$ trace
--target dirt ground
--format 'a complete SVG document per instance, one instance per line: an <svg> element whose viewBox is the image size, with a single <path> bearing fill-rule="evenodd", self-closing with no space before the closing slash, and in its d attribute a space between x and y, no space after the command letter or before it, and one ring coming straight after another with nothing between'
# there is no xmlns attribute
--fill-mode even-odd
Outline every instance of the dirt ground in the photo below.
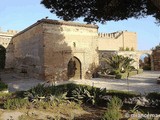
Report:
<svg viewBox="0 0 160 120"><path fill-rule="evenodd" d="M55 120L52 118L56 118L54 119L59 120L60 118L64 120L70 120L74 118L74 119L79 120L100 120L102 115L103 115L105 109L101 108L87 107L82 107L84 108L70 110L70 108L68 112L65 112L67 113L57 110L58 111L54 110L50 111L51 110L40 110L34 109L26 110L28 109L16 110L0 110L0 120Z"/></svg>

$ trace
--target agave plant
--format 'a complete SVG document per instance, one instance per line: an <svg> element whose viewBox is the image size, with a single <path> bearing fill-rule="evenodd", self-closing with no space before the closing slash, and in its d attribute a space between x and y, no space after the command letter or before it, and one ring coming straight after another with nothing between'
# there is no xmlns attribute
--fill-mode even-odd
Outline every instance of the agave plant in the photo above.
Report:
<svg viewBox="0 0 160 120"><path fill-rule="evenodd" d="M78 102L80 101L87 102L92 102L90 103L94 105L95 103L95 94L92 94L89 90L84 87L79 87L74 90L72 92L70 99L72 99Z"/></svg>
<svg viewBox="0 0 160 120"><path fill-rule="evenodd" d="M95 87L89 88L80 86L73 90L71 96L69 96L69 99L79 102L80 101L94 105L99 105L97 104L101 105L105 103L102 102L105 102L106 104L106 100L102 99L104 98L102 97L106 95L106 89L104 88L105 89L97 88L93 88Z"/></svg>

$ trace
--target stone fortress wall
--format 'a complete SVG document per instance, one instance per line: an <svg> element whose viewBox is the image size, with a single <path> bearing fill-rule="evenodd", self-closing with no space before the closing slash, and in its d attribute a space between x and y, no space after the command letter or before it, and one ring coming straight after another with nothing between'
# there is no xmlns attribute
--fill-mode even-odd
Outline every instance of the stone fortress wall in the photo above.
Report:
<svg viewBox="0 0 160 120"><path fill-rule="evenodd" d="M130 48L134 48L134 50L137 50L137 34L135 32L121 31L117 31L119 32L109 33L98 33L98 50L118 50L118 52L121 47L127 48L126 47ZM18 33L18 31L12 30L7 30L7 32L5 32L1 31L1 28L0 31L0 44L4 46L6 48L7 48L9 43L10 43L11 38L16 34Z"/></svg>
<svg viewBox="0 0 160 120"><path fill-rule="evenodd" d="M8 30L5 32L1 30L1 27L0 30L0 45L5 46L3 47L7 48L9 44L11 39L14 35L18 33L18 31L14 30Z"/></svg>
<svg viewBox="0 0 160 120"><path fill-rule="evenodd" d="M42 19L20 32L9 30L6 32L0 32L0 44L4 46L7 50L6 59L6 68L14 68L16 72L21 73L26 73L28 76L40 79L53 80L82 79L88 78L98 64L102 56L107 56L111 54L117 54L126 56L131 57L137 61L134 64L135 68L139 69L139 60L141 52L137 50L137 36L136 32L120 31L112 33L98 33L98 26L94 25L88 25L79 23L71 22L59 21L46 19ZM76 63L74 77L69 77L68 74L70 64L72 60ZM127 47L131 50L131 48L135 51L120 51L120 47L126 49Z"/></svg>
<svg viewBox="0 0 160 120"><path fill-rule="evenodd" d="M42 19L14 36L11 41L12 45L11 43L7 48L11 48L10 53L10 58L6 60L8 67L13 67L17 73L26 73L28 76L40 79L51 80L68 80L67 71L68 71L69 61L72 59L74 59L76 63L76 68L75 72L75 76L70 79L85 79L87 76L87 71L91 70L93 65L97 66L99 62L97 48L98 26L94 25L88 25L77 23L61 21L56 21L52 20Z"/></svg>
<svg viewBox="0 0 160 120"><path fill-rule="evenodd" d="M153 64L155 72L156 71L160 71L160 49L155 49L157 50L153 50L153 59L154 63Z"/></svg>
<svg viewBox="0 0 160 120"><path fill-rule="evenodd" d="M13 43L8 47L10 47L12 51L10 53L10 57L11 55L13 59L6 60L10 61L14 61L7 66L14 68L14 70L18 73L20 73L28 75L28 76L38 78L39 76L43 76L44 73L42 72L44 71L43 68L44 61L43 56L44 56L43 49L43 26L39 24L34 24L24 30L20 32L14 36L13 37L11 41Z"/></svg>
<svg viewBox="0 0 160 120"><path fill-rule="evenodd" d="M120 48L122 48L126 49L128 47L130 49L134 48L132 49L137 50L137 34L135 32L121 31L117 31L119 32L109 33L98 33L98 46L99 50L118 50L118 52Z"/></svg>
<svg viewBox="0 0 160 120"><path fill-rule="evenodd" d="M100 60L102 57L108 57L114 54L122 55L126 57L130 57L134 59L135 61L133 65L136 69L139 69L139 62L140 56L141 55L137 54L137 34L135 32L121 31L117 31L119 32L109 33L98 33L98 42L99 56ZM127 48L129 48L129 50L127 51L124 50ZM123 47L124 51L119 50L122 49ZM103 62L100 63L103 64ZM132 48L132 52L131 50Z"/></svg>

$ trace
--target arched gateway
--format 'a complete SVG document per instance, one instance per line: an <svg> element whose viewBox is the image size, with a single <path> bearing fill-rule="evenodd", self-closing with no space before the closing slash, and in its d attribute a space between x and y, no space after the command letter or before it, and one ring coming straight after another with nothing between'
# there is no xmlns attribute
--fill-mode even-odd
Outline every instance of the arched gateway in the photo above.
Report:
<svg viewBox="0 0 160 120"><path fill-rule="evenodd" d="M150 50L140 50L142 51L137 51L137 55L139 60L138 62L141 67L141 59L140 61L141 56L146 55L147 55L146 60L143 61L147 62L142 64L149 64L148 65L149 68L145 68L149 70L149 69L152 70L154 69L153 63L152 52L151 50ZM144 65L144 66L145 66L146 65Z"/></svg>
<svg viewBox="0 0 160 120"><path fill-rule="evenodd" d="M67 74L69 79L81 79L82 77L81 67L81 63L79 59L77 57L73 57L73 59L72 57L68 63L68 69Z"/></svg>

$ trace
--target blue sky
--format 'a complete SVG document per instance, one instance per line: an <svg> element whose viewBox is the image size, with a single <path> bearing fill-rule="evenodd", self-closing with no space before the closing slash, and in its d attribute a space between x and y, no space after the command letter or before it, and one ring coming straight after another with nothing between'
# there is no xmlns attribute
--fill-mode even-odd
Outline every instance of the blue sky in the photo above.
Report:
<svg viewBox="0 0 160 120"><path fill-rule="evenodd" d="M54 19L58 20L58 17L57 19L56 15L50 13L48 9L47 9L42 5L40 3L41 0L2 0L0 4L0 25L1 29L5 31L9 29L19 30L19 31L24 29L34 23L38 20L46 17L47 15L49 18L50 19ZM133 32L137 32L138 38L138 49L141 50L148 50L154 47L160 43L160 26L159 26L154 23L155 21L155 19L151 17L146 17L148 18L138 19L139 20L134 19L130 19L122 21L114 22L115 21L110 21L103 25L98 23L99 27L99 32L113 32L123 30L127 30ZM80 19L79 22L82 22Z"/></svg>

